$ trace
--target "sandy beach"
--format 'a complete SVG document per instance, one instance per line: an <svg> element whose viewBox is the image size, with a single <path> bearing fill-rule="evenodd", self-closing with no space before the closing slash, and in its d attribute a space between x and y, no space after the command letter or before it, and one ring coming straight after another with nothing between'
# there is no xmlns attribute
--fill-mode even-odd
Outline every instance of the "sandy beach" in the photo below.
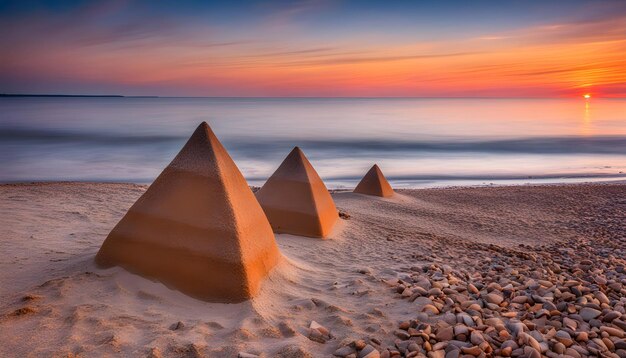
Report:
<svg viewBox="0 0 626 358"><path fill-rule="evenodd" d="M93 259L106 235L147 187L132 184L44 183L0 185L0 204L0 356L86 356L223 357L251 354L268 357L389 356L457 357L462 356L597 356L624 357L626 320L626 184L596 184L399 190L392 198L380 198L347 192L332 192L338 211L345 214L327 240L280 234L275 237L285 259L272 271L256 299L236 304L209 303L193 299L159 284L129 273L119 267L99 269ZM313 320L324 328L310 330Z"/></svg>

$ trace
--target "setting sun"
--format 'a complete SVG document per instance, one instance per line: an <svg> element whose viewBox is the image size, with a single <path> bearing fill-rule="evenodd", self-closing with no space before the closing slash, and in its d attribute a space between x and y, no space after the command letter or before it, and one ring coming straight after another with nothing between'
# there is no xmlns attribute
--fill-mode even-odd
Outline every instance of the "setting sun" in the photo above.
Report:
<svg viewBox="0 0 626 358"><path fill-rule="evenodd" d="M591 95L589 94L585 94L582 96L586 99L590 99L591 97Z"/></svg>

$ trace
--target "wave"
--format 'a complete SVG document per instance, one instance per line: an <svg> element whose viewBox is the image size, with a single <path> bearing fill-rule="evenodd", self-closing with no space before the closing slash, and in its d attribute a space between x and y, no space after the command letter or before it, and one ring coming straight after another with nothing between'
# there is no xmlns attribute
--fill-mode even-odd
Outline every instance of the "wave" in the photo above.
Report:
<svg viewBox="0 0 626 358"><path fill-rule="evenodd" d="M415 153L422 152L446 152L453 153L466 152L514 154L599 154L626 155L626 136L565 136L561 137L540 137L485 140L457 139L459 140L433 141L422 140L416 141L392 140L353 140L349 139L337 140L298 140L296 144L306 149L340 151L346 153L361 153L366 155L372 152L386 153L409 152ZM265 145L276 147L285 147L285 143L291 143L295 141L285 141L275 140ZM250 144L240 142L240 146Z"/></svg>
<svg viewBox="0 0 626 358"><path fill-rule="evenodd" d="M532 180L559 179L611 179L622 178L626 179L626 173L611 174L594 172L576 172L574 173L553 173L529 175L516 175L494 174L490 175L485 173L470 175L438 175L430 174L420 175L416 174L396 175L390 175L386 176L387 179L399 182L426 181L489 181ZM363 175L344 175L342 176L328 176L324 178L325 180L336 181L359 181ZM250 180L265 180L261 177L246 177Z"/></svg>
<svg viewBox="0 0 626 358"><path fill-rule="evenodd" d="M16 142L53 144L57 143L62 144L88 144L111 145L125 144L130 145L136 144L167 143L179 142L185 139L183 136L159 135L124 135L112 133L79 132L55 130L21 129L9 128L0 130L0 142Z"/></svg>
<svg viewBox="0 0 626 358"><path fill-rule="evenodd" d="M531 137L492 139L481 139L461 138L442 140L416 140L412 141L392 139L358 139L348 138L327 140L317 139L297 139L262 137L254 138L226 138L222 141L230 151L256 158L284 154L294 145L300 146L306 151L316 152L318 156L327 151L348 153L352 156L368 155L372 152L391 154L401 152L409 153L430 152L455 153L465 152L513 154L595 154L626 155L626 136L551 136L549 137ZM128 135L112 133L62 131L56 130L22 129L9 128L0 130L0 143L22 144L68 144L110 146L161 145L182 145L187 137L174 135Z"/></svg>

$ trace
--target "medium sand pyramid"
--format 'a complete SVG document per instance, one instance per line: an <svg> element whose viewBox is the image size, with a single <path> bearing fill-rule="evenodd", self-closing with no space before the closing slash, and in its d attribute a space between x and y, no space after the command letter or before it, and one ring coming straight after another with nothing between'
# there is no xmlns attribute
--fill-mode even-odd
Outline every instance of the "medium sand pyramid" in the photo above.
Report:
<svg viewBox="0 0 626 358"><path fill-rule="evenodd" d="M384 176L382 172L379 167L375 164L365 175L353 191L356 193L384 197L388 197L393 196L394 192L392 188Z"/></svg>
<svg viewBox="0 0 626 358"><path fill-rule="evenodd" d="M246 181L229 155L207 124L203 122L196 130L181 151L130 209L108 236L96 256L96 262L103 266L119 265L133 272L159 281L190 296L209 301L228 302L239 302L254 296L262 280L277 263L281 256L277 247L271 227Z"/></svg>
<svg viewBox="0 0 626 358"><path fill-rule="evenodd" d="M328 235L331 231L338 218L338 212L331 196L323 182L300 148L295 147L258 192L257 197L275 232L322 238Z"/></svg>

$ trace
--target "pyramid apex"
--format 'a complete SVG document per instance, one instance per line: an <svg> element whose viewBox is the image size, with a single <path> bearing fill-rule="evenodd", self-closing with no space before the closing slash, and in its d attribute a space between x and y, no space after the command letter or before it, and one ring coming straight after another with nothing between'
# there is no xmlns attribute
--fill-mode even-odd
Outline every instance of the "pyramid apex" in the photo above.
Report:
<svg viewBox="0 0 626 358"><path fill-rule="evenodd" d="M284 162L290 163L301 162L308 162L308 160L306 156L300 147L296 146L289 152L287 156L284 160Z"/></svg>
<svg viewBox="0 0 626 358"><path fill-rule="evenodd" d="M304 155L304 153L300 147L299 146L295 146L290 153L291 154L295 154L295 153Z"/></svg>
<svg viewBox="0 0 626 358"><path fill-rule="evenodd" d="M185 168L191 171L209 173L213 176L222 172L216 169L223 161L221 159L227 158L227 161L232 161L226 150L221 143L210 127L204 120L198 126L180 151L170 164L170 166L174 166L180 168Z"/></svg>
<svg viewBox="0 0 626 358"><path fill-rule="evenodd" d="M200 134L206 136L206 137L214 135L213 131L209 125L206 121L202 121L198 126L192 135L193 136Z"/></svg>
<svg viewBox="0 0 626 358"><path fill-rule="evenodd" d="M371 168L365 175L359 183L354 190L354 192L364 194L384 197L388 197L394 194L393 190L380 169L376 163Z"/></svg>

